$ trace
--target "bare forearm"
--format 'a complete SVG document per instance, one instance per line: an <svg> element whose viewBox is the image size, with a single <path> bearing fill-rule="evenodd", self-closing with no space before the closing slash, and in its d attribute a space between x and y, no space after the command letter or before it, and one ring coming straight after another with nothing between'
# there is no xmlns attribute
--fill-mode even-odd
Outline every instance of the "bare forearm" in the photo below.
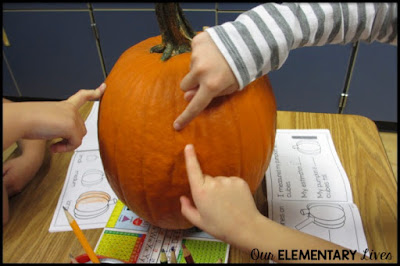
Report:
<svg viewBox="0 0 400 266"><path fill-rule="evenodd" d="M35 172L39 169L43 162L45 156L46 148L46 140L38 140L22 139L17 142L22 155L26 160L30 161L30 165L33 167L33 171Z"/></svg>
<svg viewBox="0 0 400 266"><path fill-rule="evenodd" d="M6 188L4 182L3 184L3 226L8 223L9 217L9 212L8 197Z"/></svg>
<svg viewBox="0 0 400 266"><path fill-rule="evenodd" d="M22 139L18 141L18 145L21 150L23 154L30 155L34 155L40 157L44 156L45 151L46 147L46 140L39 140Z"/></svg>
<svg viewBox="0 0 400 266"><path fill-rule="evenodd" d="M8 103L3 105L3 151L9 147L9 146L23 137L25 132L24 117L23 113L18 110L18 103Z"/></svg>

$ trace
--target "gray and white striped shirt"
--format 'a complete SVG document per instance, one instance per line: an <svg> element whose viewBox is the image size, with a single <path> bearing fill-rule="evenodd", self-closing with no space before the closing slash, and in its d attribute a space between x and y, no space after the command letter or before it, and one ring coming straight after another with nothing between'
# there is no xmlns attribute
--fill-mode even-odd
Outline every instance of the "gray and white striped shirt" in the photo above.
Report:
<svg viewBox="0 0 400 266"><path fill-rule="evenodd" d="M239 83L241 89L257 78L273 70L279 69L287 59L290 50L307 46L321 46L327 44L345 44L360 41L370 42L377 41L397 45L397 3L285 3L281 4L267 3L258 6L240 15L235 21L225 23L221 25L206 29L217 46L229 64Z"/></svg>

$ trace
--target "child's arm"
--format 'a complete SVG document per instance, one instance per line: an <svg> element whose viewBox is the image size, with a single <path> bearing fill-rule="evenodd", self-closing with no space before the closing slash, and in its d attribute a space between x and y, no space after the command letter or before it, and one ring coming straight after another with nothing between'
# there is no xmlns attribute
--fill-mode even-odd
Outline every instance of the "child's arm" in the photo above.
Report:
<svg viewBox="0 0 400 266"><path fill-rule="evenodd" d="M20 151L20 155L14 158L6 160L3 164L3 182L6 186L7 193L9 197L10 197L22 191L25 186L29 183L39 170L42 165L44 158L46 150L46 140L28 140L22 139L17 142L18 144L18 148Z"/></svg>
<svg viewBox="0 0 400 266"><path fill-rule="evenodd" d="M3 226L8 222L9 216L9 210L8 201L8 197L6 189L4 182L3 183Z"/></svg>
<svg viewBox="0 0 400 266"><path fill-rule="evenodd" d="M177 131L182 129L201 112L206 108L213 98L232 93L244 87L257 78L281 67L289 56L289 52L297 48L308 46L319 46L331 44L345 44L360 41L372 42L376 41L397 45L397 3L334 3L265 3L243 13L234 21L208 28L193 38L190 71L182 80L181 89L185 92L184 96L189 102L186 108L174 121L174 127Z"/></svg>
<svg viewBox="0 0 400 266"><path fill-rule="evenodd" d="M192 144L185 147L185 154L186 166L192 195L194 204L185 196L181 196L181 209L182 213L191 223L217 238L238 248L245 251L250 252L255 249L265 253L272 252L274 261L279 261L279 250L286 250L290 252L293 250L302 250L306 252L312 250L343 250L344 248L338 245L284 226L277 223L263 216L257 209L251 192L246 182L242 179L238 177L212 177L203 174L197 159ZM363 254L356 254L356 256L349 261L343 260L341 262L369 262L365 260L361 260ZM314 260L310 261L302 260L300 262L317 262ZM336 260L332 262L340 262Z"/></svg>
<svg viewBox="0 0 400 266"><path fill-rule="evenodd" d="M16 141L23 138L28 139L46 139L63 138L63 141L53 144L52 149L53 152L64 152L73 150L80 145L83 137L86 133L84 122L78 111L79 109L86 101L99 99L105 90L105 84L94 90L81 90L67 100L58 102L24 102L3 104L3 150L7 148Z"/></svg>
<svg viewBox="0 0 400 266"><path fill-rule="evenodd" d="M106 86L103 82L101 86L94 90L81 90L65 101L57 102L27 102L13 103L3 98L3 151L9 147L14 142L18 141L22 150L22 155L14 159L7 162L3 165L3 226L8 222L9 212L8 197L22 189L39 168L44 156L45 140L56 138L63 138L63 140L52 145L52 152L64 152L73 150L80 145L83 137L86 133L86 128L83 120L79 113L79 108L87 101L99 99L103 94Z"/></svg>

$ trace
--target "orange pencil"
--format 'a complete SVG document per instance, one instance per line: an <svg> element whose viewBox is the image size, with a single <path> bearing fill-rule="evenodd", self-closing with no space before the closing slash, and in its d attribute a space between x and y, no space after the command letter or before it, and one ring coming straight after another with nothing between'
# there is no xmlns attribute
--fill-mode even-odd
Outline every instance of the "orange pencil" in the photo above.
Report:
<svg viewBox="0 0 400 266"><path fill-rule="evenodd" d="M195 263L192 257L190 252L186 247L184 244L182 244L183 252L184 257L187 264L191 263L191 264Z"/></svg>
<svg viewBox="0 0 400 266"><path fill-rule="evenodd" d="M69 223L73 230L76 236L84 249L92 262L95 263L100 263L99 259L98 258L91 247L78 225L72 216L67 210L64 206L63 208Z"/></svg>

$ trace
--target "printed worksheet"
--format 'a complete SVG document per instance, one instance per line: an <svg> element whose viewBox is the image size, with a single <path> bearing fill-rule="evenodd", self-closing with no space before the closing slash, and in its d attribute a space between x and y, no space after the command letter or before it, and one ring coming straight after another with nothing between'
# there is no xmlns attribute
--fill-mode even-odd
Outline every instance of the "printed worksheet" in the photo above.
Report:
<svg viewBox="0 0 400 266"><path fill-rule="evenodd" d="M358 208L353 202L352 192L348 178L338 156L329 130L324 129L316 130L277 130L274 149L270 164L266 174L267 181L268 213L269 218L281 224L312 235L316 236L361 253L367 248L367 244Z"/></svg>
<svg viewBox="0 0 400 266"><path fill-rule="evenodd" d="M128 263L160 263L160 258L161 250L165 251L169 263L171 263L171 255L174 251L177 263L185 263L182 246L184 244L189 250L193 258L196 263L216 263L220 258L223 263L228 262L230 245L217 239L195 227L185 230L168 230L157 227L150 224L131 211L128 207L118 200L107 224L103 230L95 248L96 254L118 259Z"/></svg>
<svg viewBox="0 0 400 266"><path fill-rule="evenodd" d="M67 231L71 231L72 229L68 222L62 207L66 207L79 225L81 229L86 229L103 228L106 224L113 209L118 199L111 188L105 175L99 151L97 132L97 122L99 102L95 101L91 111L85 122L87 133L84 137L81 145L75 151L70 162L66 178L49 230L50 232Z"/></svg>
<svg viewBox="0 0 400 266"><path fill-rule="evenodd" d="M99 103L98 101L94 101L91 111L87 118L85 122L85 127L86 125L87 132L83 139L81 145L74 151L76 151L99 150L98 137L98 130L97 125L98 119Z"/></svg>

